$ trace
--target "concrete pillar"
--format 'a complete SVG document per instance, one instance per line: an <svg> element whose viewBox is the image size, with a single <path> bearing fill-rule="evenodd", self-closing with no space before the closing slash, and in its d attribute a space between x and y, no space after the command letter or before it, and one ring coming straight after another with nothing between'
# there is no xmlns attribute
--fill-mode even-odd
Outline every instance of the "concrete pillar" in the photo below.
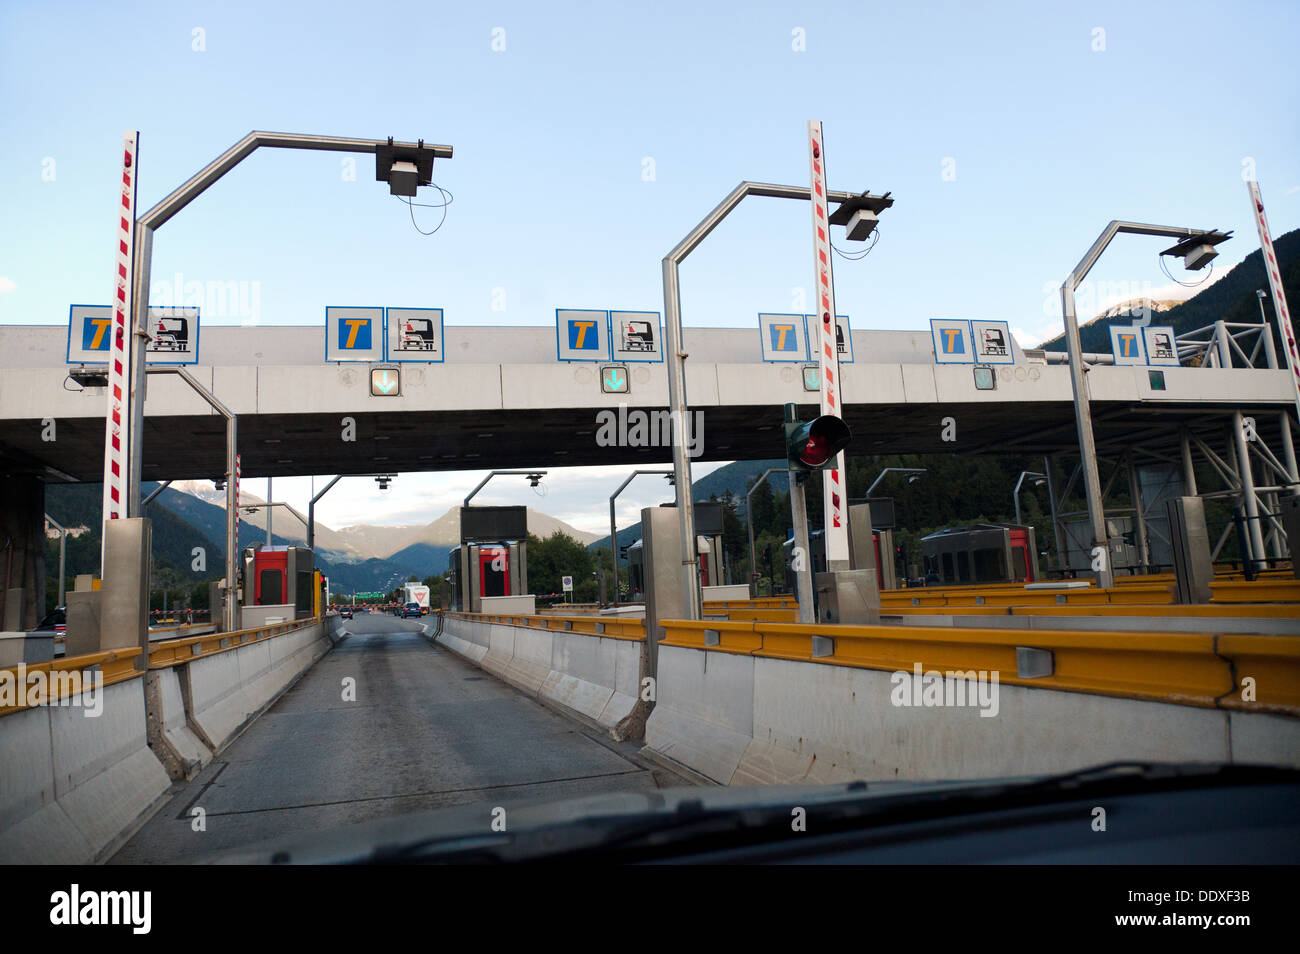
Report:
<svg viewBox="0 0 1300 954"><path fill-rule="evenodd" d="M1169 500L1166 506L1176 581L1175 591L1178 604L1207 604L1211 597L1210 585L1214 580L1213 566L1210 555L1210 543L1204 515L1204 503L1201 498L1188 496Z"/></svg>
<svg viewBox="0 0 1300 954"><path fill-rule="evenodd" d="M641 648L638 677L638 696L632 711L612 729L613 736L620 741L644 738L645 724L654 706L659 644L666 634L661 621L681 618L685 598L685 579L682 569L680 539L681 530L676 507L652 507L641 510L642 556L643 585L645 596L645 639ZM647 699L647 686L651 697Z"/></svg>
<svg viewBox="0 0 1300 954"><path fill-rule="evenodd" d="M145 517L104 521L104 551L105 577L103 581L100 614L100 650L140 647L146 652L136 659L138 669L147 669L149 589L151 574L151 521Z"/></svg>
<svg viewBox="0 0 1300 954"><path fill-rule="evenodd" d="M44 518L45 508L44 482L38 477L30 475L0 475L0 573L5 574L0 584L0 625L11 631L34 629L45 614L46 591Z"/></svg>

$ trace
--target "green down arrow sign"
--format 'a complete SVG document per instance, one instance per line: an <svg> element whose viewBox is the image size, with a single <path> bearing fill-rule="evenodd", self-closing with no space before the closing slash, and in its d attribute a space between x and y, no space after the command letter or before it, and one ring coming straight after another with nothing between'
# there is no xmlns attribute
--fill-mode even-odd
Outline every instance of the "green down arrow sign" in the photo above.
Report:
<svg viewBox="0 0 1300 954"><path fill-rule="evenodd" d="M397 369L371 369L371 396L396 396L400 394L400 373Z"/></svg>
<svg viewBox="0 0 1300 954"><path fill-rule="evenodd" d="M603 393L627 393L629 389L626 369L621 366L602 367L601 385Z"/></svg>

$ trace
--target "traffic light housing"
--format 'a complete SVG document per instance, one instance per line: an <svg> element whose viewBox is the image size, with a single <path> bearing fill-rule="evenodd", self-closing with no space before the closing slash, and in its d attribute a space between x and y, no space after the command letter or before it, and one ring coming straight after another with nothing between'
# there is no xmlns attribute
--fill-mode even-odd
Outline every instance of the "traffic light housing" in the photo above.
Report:
<svg viewBox="0 0 1300 954"><path fill-rule="evenodd" d="M831 415L822 415L809 422L797 421L797 406L789 403L786 407L786 421L784 431L787 458L789 470L799 473L807 473L833 467L837 456L851 442L851 431L841 418Z"/></svg>

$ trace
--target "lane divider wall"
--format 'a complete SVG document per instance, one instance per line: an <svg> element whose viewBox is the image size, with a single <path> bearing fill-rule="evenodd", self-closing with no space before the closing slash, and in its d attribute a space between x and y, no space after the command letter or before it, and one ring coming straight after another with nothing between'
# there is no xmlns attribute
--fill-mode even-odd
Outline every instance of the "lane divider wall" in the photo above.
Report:
<svg viewBox="0 0 1300 954"><path fill-rule="evenodd" d="M95 653L12 669L2 675L11 682L36 674L52 691L20 699L6 699L0 710L0 863L91 863L109 856L163 803L173 780L190 777L343 636L338 618L306 620L253 630L153 642L146 670L138 648ZM72 677L100 679L100 688L83 689Z"/></svg>
<svg viewBox="0 0 1300 954"><path fill-rule="evenodd" d="M140 648L90 654L27 667L24 674L39 670L51 675L95 678L96 672L102 681L99 689L54 692L28 705L10 705L0 712L0 864L85 864L99 859L117 849L126 834L161 801L171 784L167 773L147 743L143 672L134 668Z"/></svg>
<svg viewBox="0 0 1300 954"><path fill-rule="evenodd" d="M190 778L331 648L341 624L337 617L292 621L251 629L158 642L151 647L148 685L150 741L173 778Z"/></svg>
<svg viewBox="0 0 1300 954"><path fill-rule="evenodd" d="M1063 771L1120 759L1231 761L1300 765L1300 637L1158 633L955 631L950 628L825 626L755 622L666 621L667 638L659 646L658 700L646 726L646 748L723 784L814 783L852 780L981 778ZM1037 661L1050 660L1046 676L1020 675L1021 649ZM980 700L974 678L983 675L987 699ZM1253 680L1254 702L1243 697L1246 677ZM937 698L921 693L926 681L940 688Z"/></svg>
<svg viewBox="0 0 1300 954"><path fill-rule="evenodd" d="M645 630L641 620L545 616L494 616L448 612L443 615L440 634L434 637L435 642L466 658L511 685L572 712L584 720L610 730L631 713L637 699L641 648Z"/></svg>

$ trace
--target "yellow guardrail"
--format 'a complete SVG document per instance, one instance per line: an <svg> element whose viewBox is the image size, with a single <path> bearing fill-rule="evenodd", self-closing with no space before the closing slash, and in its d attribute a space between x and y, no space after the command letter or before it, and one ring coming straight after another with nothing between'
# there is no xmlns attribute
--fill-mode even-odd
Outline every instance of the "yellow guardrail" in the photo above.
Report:
<svg viewBox="0 0 1300 954"><path fill-rule="evenodd" d="M269 639L324 622L324 617L313 617L224 633L216 633L152 642L149 649L148 665L150 669L168 668L202 658L234 650L249 644Z"/></svg>
<svg viewBox="0 0 1300 954"><path fill-rule="evenodd" d="M103 687L141 676L144 672L135 668L135 661L142 651L139 646L66 657L46 662L17 665L0 670L0 681L7 681L16 693L13 704L0 705L0 716L25 709L57 702L83 688L87 677L93 678L97 669ZM24 678L19 680L20 672Z"/></svg>
<svg viewBox="0 0 1300 954"><path fill-rule="evenodd" d="M791 595L782 595L739 600L729 600L707 601L703 603L705 611L714 612L719 612L737 609L774 609L791 608L797 606L797 599Z"/></svg>
<svg viewBox="0 0 1300 954"><path fill-rule="evenodd" d="M661 645L876 670L912 672L918 663L924 671L999 671L999 682L1020 686L1148 700L1185 705L1300 715L1300 637L1159 633L1031 632L898 626L823 626L812 624L671 620L663 622L667 635ZM1019 678L1015 648L1026 645L1053 652L1053 675L1039 678ZM1253 700L1243 698L1246 679L1253 680ZM814 644L814 637L829 638L829 647Z"/></svg>
<svg viewBox="0 0 1300 954"><path fill-rule="evenodd" d="M1110 588L1084 587L1027 589L1024 584L993 584L976 586L915 588L881 591L881 612L892 615L924 615L931 613L974 615L1022 615L1037 612L1059 615L1167 615L1165 607L1180 615L1227 616L1300 617L1300 580L1276 577L1249 582L1228 580L1212 583L1212 604L1220 607L1238 605L1250 608L1246 611L1208 611L1203 608L1175 605L1175 587L1172 574L1129 578ZM794 622L797 617L797 602L783 597L760 600L708 602L704 606L705 614L725 614L728 619L763 622Z"/></svg>
<svg viewBox="0 0 1300 954"><path fill-rule="evenodd" d="M1022 585L1014 587L971 587L930 592L921 590L901 591L887 591L881 594L881 608L894 608L914 606L950 607L985 606L1045 606L1066 605L1085 606L1121 603L1130 604L1159 605L1171 603L1174 597L1171 584L1145 584L1101 589L1094 587L1063 589L1027 589Z"/></svg>
<svg viewBox="0 0 1300 954"><path fill-rule="evenodd" d="M796 607L788 608L754 609L735 609L723 611L730 620L768 621L775 622L796 621L798 612ZM710 610L706 608L705 612L706 616L710 614Z"/></svg>
<svg viewBox="0 0 1300 954"><path fill-rule="evenodd" d="M644 621L639 618L632 619L611 617L536 615L500 614L480 614L457 612L446 612L445 618L517 626L523 628L570 632L602 636L610 638L638 641L645 639Z"/></svg>
<svg viewBox="0 0 1300 954"><path fill-rule="evenodd" d="M1292 579L1267 578L1250 582L1242 581L1230 581L1214 582L1210 584L1212 603L1267 603L1300 602L1300 580Z"/></svg>
<svg viewBox="0 0 1300 954"><path fill-rule="evenodd" d="M1295 604L1169 604L1161 605L1116 603L1096 605L1020 606L994 606L956 605L940 608L922 606L882 608L881 613L886 616L922 616L933 615L956 616L1007 615L1022 616L1133 617L1191 617L1211 619L1218 618L1300 618L1300 611Z"/></svg>

